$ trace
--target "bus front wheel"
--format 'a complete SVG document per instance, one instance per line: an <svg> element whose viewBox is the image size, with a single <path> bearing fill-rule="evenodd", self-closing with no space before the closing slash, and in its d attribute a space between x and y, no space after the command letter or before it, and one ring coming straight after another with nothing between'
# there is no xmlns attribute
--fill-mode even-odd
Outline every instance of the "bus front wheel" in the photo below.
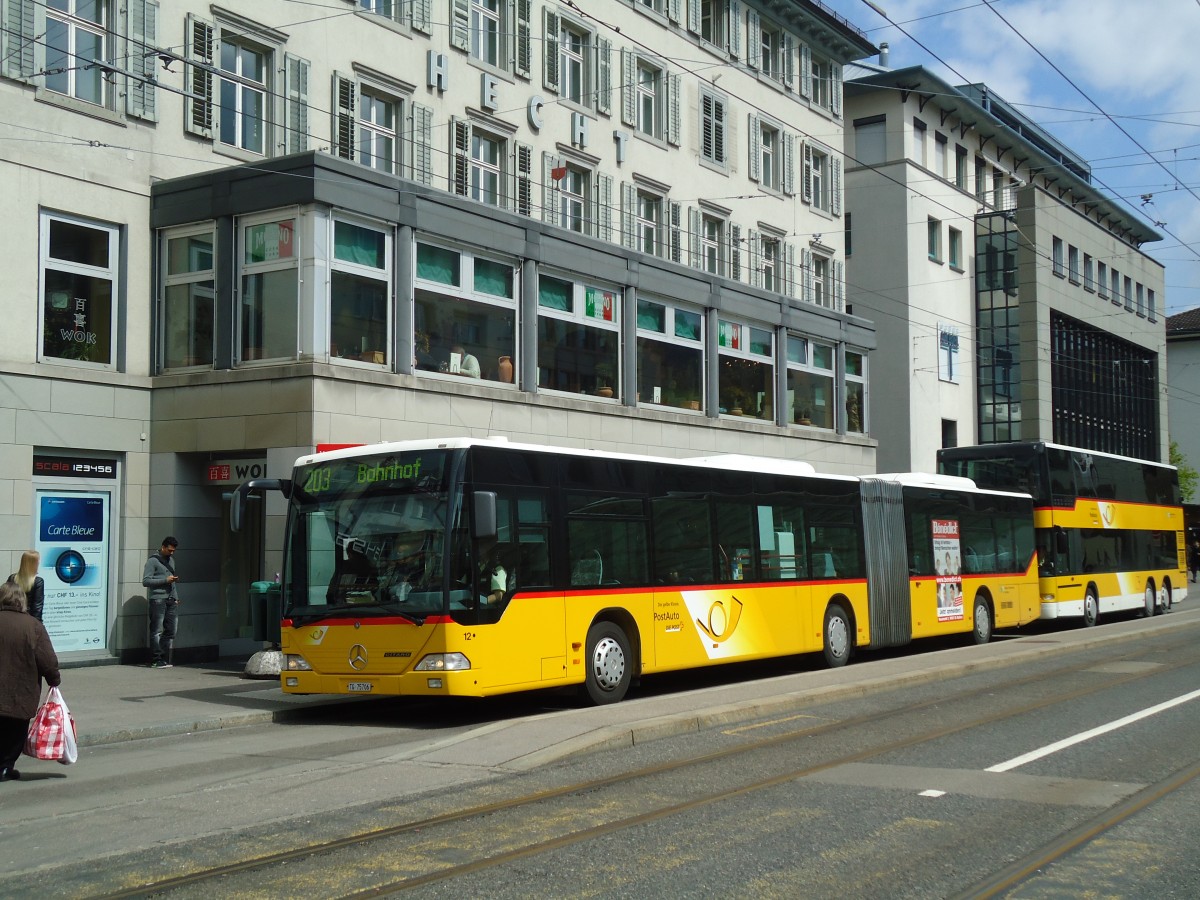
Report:
<svg viewBox="0 0 1200 900"><path fill-rule="evenodd" d="M993 631L989 604L982 595L977 595L974 602L973 621L973 639L975 644L982 645L990 642Z"/></svg>
<svg viewBox="0 0 1200 900"><path fill-rule="evenodd" d="M837 603L831 603L825 613L823 632L823 651L826 662L832 668L844 666L849 660L852 648L852 632L849 618L842 606Z"/></svg>
<svg viewBox="0 0 1200 900"><path fill-rule="evenodd" d="M1083 623L1085 627L1091 627L1096 625L1099 619L1099 609L1098 598L1094 588L1089 587L1085 595L1083 615Z"/></svg>
<svg viewBox="0 0 1200 900"><path fill-rule="evenodd" d="M585 684L586 693L591 702L597 705L616 703L625 696L632 678L632 661L629 640L621 628L610 622L603 621L592 624L587 637L587 668Z"/></svg>

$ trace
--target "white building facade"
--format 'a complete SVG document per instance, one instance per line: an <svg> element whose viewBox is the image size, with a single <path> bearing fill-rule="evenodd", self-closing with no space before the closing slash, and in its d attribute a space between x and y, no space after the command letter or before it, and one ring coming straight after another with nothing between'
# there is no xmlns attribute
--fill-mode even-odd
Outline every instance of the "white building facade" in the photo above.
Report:
<svg viewBox="0 0 1200 900"><path fill-rule="evenodd" d="M165 533L180 538L178 565L186 585L177 655L204 658L262 646L247 587L279 569L283 508L271 497L237 536L226 527L229 490L248 476L287 477L293 459L318 445L466 434L676 456L734 452L807 459L830 473L875 471L867 365L877 342L871 322L845 312L842 181L842 66L875 50L859 31L814 3L719 0L595 0L567 5L516 0L348 0L305 12L282 0L217 4L144 0L4 3L0 106L7 149L0 167L9 328L0 335L0 418L7 469L2 547L13 565L29 546L42 551L49 629L65 659L139 658L146 644L142 563Z"/></svg>
<svg viewBox="0 0 1200 900"><path fill-rule="evenodd" d="M1164 268L1139 249L1162 236L1092 186L1089 164L982 85L952 86L918 65L896 70L876 65L857 65L846 71L846 123L847 300L850 310L876 324L879 348L872 356L873 407L872 432L880 438L878 465L885 471L934 470L939 447L1040 439L1149 459L1167 459Z"/></svg>

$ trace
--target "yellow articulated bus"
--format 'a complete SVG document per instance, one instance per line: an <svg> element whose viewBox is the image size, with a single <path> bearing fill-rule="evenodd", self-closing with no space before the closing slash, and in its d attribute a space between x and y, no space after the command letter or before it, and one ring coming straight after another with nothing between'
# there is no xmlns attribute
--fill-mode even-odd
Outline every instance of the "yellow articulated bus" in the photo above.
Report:
<svg viewBox="0 0 1200 900"><path fill-rule="evenodd" d="M1008 489L1029 492L1034 498L1043 618L1081 617L1084 625L1094 626L1102 614L1141 609L1147 617L1166 610L1187 596L1185 529L1176 469L1169 465L1043 442L1018 442L939 450L939 471L972 479L982 487L1003 485Z"/></svg>
<svg viewBox="0 0 1200 900"><path fill-rule="evenodd" d="M918 637L964 633L983 643L998 629L1036 619L1038 601L1031 497L977 488L966 479L919 475L860 478L818 475L805 463L737 456L682 460L521 445L494 440L452 439L361 446L302 457L289 480L251 481L239 487L231 513L235 530L248 491L278 487L289 500L283 577L282 688L289 693L478 696L579 684L594 703L616 702L642 675L747 660L822 652L831 667L845 664L857 648L903 645Z"/></svg>

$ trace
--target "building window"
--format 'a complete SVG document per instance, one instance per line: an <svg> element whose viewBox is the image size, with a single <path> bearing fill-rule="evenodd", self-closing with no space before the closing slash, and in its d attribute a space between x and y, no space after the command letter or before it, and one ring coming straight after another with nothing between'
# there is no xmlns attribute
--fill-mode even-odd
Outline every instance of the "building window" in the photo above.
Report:
<svg viewBox="0 0 1200 900"><path fill-rule="evenodd" d="M701 155L703 160L723 168L726 167L726 100L702 88L700 92L701 116Z"/></svg>
<svg viewBox="0 0 1200 900"><path fill-rule="evenodd" d="M560 224L565 228L582 233L589 232L588 202L591 174L588 170L568 164L566 173L559 183L560 193Z"/></svg>
<svg viewBox="0 0 1200 900"><path fill-rule="evenodd" d="M700 35L703 40L718 47L725 48L725 23L727 0L698 0L700 12Z"/></svg>
<svg viewBox="0 0 1200 900"><path fill-rule="evenodd" d="M986 201L987 193L987 164L983 157L976 156L974 165L975 187L975 193L976 199L982 203Z"/></svg>
<svg viewBox="0 0 1200 900"><path fill-rule="evenodd" d="M45 87L50 91L101 106L107 105L106 88L103 69L92 64L97 61L106 61L110 55L106 46L106 37L110 32L109 0L52 0L45 8Z"/></svg>
<svg viewBox="0 0 1200 900"><path fill-rule="evenodd" d="M848 349L845 354L846 426L847 433L862 434L867 433L866 355Z"/></svg>
<svg viewBox="0 0 1200 900"><path fill-rule="evenodd" d="M1146 313L1144 291L1144 286L1140 283L1136 283L1135 287L1136 297L1136 305L1135 310L1137 315L1144 317Z"/></svg>
<svg viewBox="0 0 1200 900"><path fill-rule="evenodd" d="M835 427L834 416L834 346L795 336L789 335L787 339L787 421L791 424L817 427L831 430Z"/></svg>
<svg viewBox="0 0 1200 900"><path fill-rule="evenodd" d="M494 67L499 67L501 63L502 41L502 27L501 0L471 0L470 23L470 56Z"/></svg>
<svg viewBox="0 0 1200 900"><path fill-rule="evenodd" d="M470 198L492 205L500 205L504 196L501 188L502 178L502 161L504 157L504 141L482 133L477 129L471 129Z"/></svg>
<svg viewBox="0 0 1200 900"><path fill-rule="evenodd" d="M1093 258L1087 254L1083 254L1083 285L1086 290L1090 292L1095 291L1094 276L1094 269Z"/></svg>
<svg viewBox="0 0 1200 900"><path fill-rule="evenodd" d="M1102 298L1108 298L1108 284L1107 265L1102 262L1097 262L1097 289L1098 295Z"/></svg>
<svg viewBox="0 0 1200 900"><path fill-rule="evenodd" d="M1150 321L1156 321L1157 316L1156 299L1156 295L1153 289L1147 288L1146 292L1147 314Z"/></svg>
<svg viewBox="0 0 1200 900"><path fill-rule="evenodd" d="M329 302L330 358L385 366L390 364L389 319L392 251L390 232L338 219L333 222L333 256L331 266Z"/></svg>
<svg viewBox="0 0 1200 900"><path fill-rule="evenodd" d="M938 331L939 380L955 383L959 383L959 333L956 327L940 324Z"/></svg>
<svg viewBox="0 0 1200 900"><path fill-rule="evenodd" d="M927 224L927 246L928 258L934 261L941 262L941 221L929 216Z"/></svg>
<svg viewBox="0 0 1200 900"><path fill-rule="evenodd" d="M1001 170L993 168L992 173L992 203L995 209L1002 210L1006 208L1004 201L1004 174Z"/></svg>
<svg viewBox="0 0 1200 900"><path fill-rule="evenodd" d="M414 368L423 373L441 373L451 378L477 378L498 383L512 383L514 376L517 305L517 271L514 263L459 249L418 241L416 247L416 274L414 298Z"/></svg>
<svg viewBox="0 0 1200 900"><path fill-rule="evenodd" d="M590 87L585 84L586 74L588 70L587 61L590 34L565 23L561 30L560 44L561 52L560 95L565 99L580 105L590 104Z"/></svg>
<svg viewBox="0 0 1200 900"><path fill-rule="evenodd" d="M856 121L854 125L855 155L858 165L870 166L881 165L886 161L886 119L872 117L871 119Z"/></svg>
<svg viewBox="0 0 1200 900"><path fill-rule="evenodd" d="M761 264L762 286L766 290L776 292L782 292L783 286L781 279L781 241L777 238L763 235L761 239Z"/></svg>
<svg viewBox="0 0 1200 900"><path fill-rule="evenodd" d="M962 249L962 233L958 229L948 228L948 260L951 267L958 270L963 270Z"/></svg>
<svg viewBox="0 0 1200 900"><path fill-rule="evenodd" d="M806 144L805 149L805 178L811 204L815 207L828 212L832 210L833 188L831 181L832 160L828 154Z"/></svg>
<svg viewBox="0 0 1200 900"><path fill-rule="evenodd" d="M1076 284L1080 284L1080 266L1079 249L1072 245L1068 245L1068 278L1071 283Z"/></svg>
<svg viewBox="0 0 1200 900"><path fill-rule="evenodd" d="M208 224L200 228L167 232L162 243L164 281L162 295L162 364L165 369L212 365L214 350L214 276L215 270L214 237L212 225Z"/></svg>
<svg viewBox="0 0 1200 900"><path fill-rule="evenodd" d="M1052 272L1055 276L1064 277L1065 273L1064 268L1064 245L1062 239L1057 237L1052 237Z"/></svg>
<svg viewBox="0 0 1200 900"><path fill-rule="evenodd" d="M1130 312L1134 309L1133 301L1132 278L1126 275L1123 280L1124 290L1124 308Z"/></svg>
<svg viewBox="0 0 1200 900"><path fill-rule="evenodd" d="M761 183L767 187L778 190L782 189L781 178L781 156L781 135L779 130L764 122L760 126L759 142Z"/></svg>
<svg viewBox="0 0 1200 900"><path fill-rule="evenodd" d="M811 91L810 100L816 105L826 109L832 108L833 98L833 65L830 61L818 58L814 54L811 58L810 70L811 76ZM782 76L786 78L786 69ZM786 58L783 66L786 66Z"/></svg>
<svg viewBox="0 0 1200 900"><path fill-rule="evenodd" d="M925 123L918 119L914 119L913 125L914 150L913 155L915 162L923 167L928 168L927 127Z"/></svg>
<svg viewBox="0 0 1200 900"><path fill-rule="evenodd" d="M298 349L298 256L296 247L298 219L275 214L257 217L242 225L240 233L241 291L238 322L242 362L266 359L287 360L296 358Z"/></svg>
<svg viewBox="0 0 1200 900"><path fill-rule="evenodd" d="M538 389L603 397L619 397L623 394L620 379L620 345L621 299L619 291L565 280L543 274L539 278L538 301Z"/></svg>
<svg viewBox="0 0 1200 900"><path fill-rule="evenodd" d="M56 215L43 214L40 223L40 270L42 286L42 359L112 368L115 364L116 314L120 252L120 235L117 227L83 222Z"/></svg>
<svg viewBox="0 0 1200 900"><path fill-rule="evenodd" d="M833 297L830 280L830 273L831 267L829 258L813 254L812 261L812 302L819 306L833 307L832 301Z"/></svg>
<svg viewBox="0 0 1200 900"><path fill-rule="evenodd" d="M400 104L364 88L361 93L361 101L358 128L357 156L359 161L369 167L395 174L398 165L396 131L396 123L400 117Z"/></svg>
<svg viewBox="0 0 1200 900"><path fill-rule="evenodd" d="M773 418L774 376L774 333L767 328L721 319L719 324L717 345L719 354L718 402L722 414L768 419Z"/></svg>
<svg viewBox="0 0 1200 900"><path fill-rule="evenodd" d="M265 154L268 86L267 81L269 54L264 51L228 35L222 35L220 46L220 69L222 73L219 90L220 103L219 122L221 143L259 154Z"/></svg>
<svg viewBox="0 0 1200 900"><path fill-rule="evenodd" d="M703 394L703 313L640 297L637 304L637 337L638 395L640 403L658 405L684 410L701 410Z"/></svg>
<svg viewBox="0 0 1200 900"><path fill-rule="evenodd" d="M968 153L966 149L960 145L956 145L955 170L955 186L964 191L968 189Z"/></svg>
<svg viewBox="0 0 1200 900"><path fill-rule="evenodd" d="M784 77L782 53L783 49L783 36L779 28L765 20L761 20L761 26L759 30L759 53L760 71L766 76L781 81ZM814 76L817 67L814 61ZM814 77L814 98L816 89Z"/></svg>
<svg viewBox="0 0 1200 900"><path fill-rule="evenodd" d="M948 140L946 136L935 132L934 149L934 171L940 178L947 178L948 150Z"/></svg>
<svg viewBox="0 0 1200 900"><path fill-rule="evenodd" d="M713 215L705 214L702 217L700 237L700 251L702 262L701 266L704 270L713 274L724 275L724 253L726 220Z"/></svg>
<svg viewBox="0 0 1200 900"><path fill-rule="evenodd" d="M663 71L639 59L636 68L636 94L637 128L641 133L659 139L662 135L662 105Z"/></svg>
<svg viewBox="0 0 1200 900"><path fill-rule="evenodd" d="M1113 268L1110 271L1111 276L1110 283L1111 302L1115 305L1120 305L1121 301L1121 277L1119 271Z"/></svg>
<svg viewBox="0 0 1200 900"><path fill-rule="evenodd" d="M637 203L635 220L636 240L636 249L652 255L661 255L661 236L663 232L663 198L659 195L639 189L637 193Z"/></svg>

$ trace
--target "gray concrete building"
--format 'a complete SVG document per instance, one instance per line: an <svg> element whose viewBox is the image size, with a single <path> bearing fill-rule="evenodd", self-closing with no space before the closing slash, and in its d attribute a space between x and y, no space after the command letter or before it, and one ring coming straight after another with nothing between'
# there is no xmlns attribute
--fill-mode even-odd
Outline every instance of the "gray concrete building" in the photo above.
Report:
<svg viewBox="0 0 1200 900"><path fill-rule="evenodd" d="M932 470L938 447L1039 439L1154 460L1167 459L1167 406L1160 393L1166 382L1164 268L1139 249L1162 235L1093 185L1088 163L983 85L953 86L919 65L892 70L885 65L858 64L846 70L847 309L876 323L879 348L871 357L874 394L872 433L880 438L878 463L882 471Z"/></svg>
<svg viewBox="0 0 1200 900"><path fill-rule="evenodd" d="M165 533L178 536L183 605L177 657L207 658L261 647L248 588L279 570L283 507L268 497L236 536L227 527L228 492L249 476L287 477L292 460L320 445L462 434L680 456L733 452L809 460L824 472L873 472L877 464L867 366L877 343L873 323L845 311L842 197L842 66L875 51L861 32L817 3L728 0L587 0L569 5L518 0L339 0L302 10L283 0L213 4L184 0L12 0L0 7L0 213L5 221L6 327L0 334L1 555L38 548L47 585L47 625L64 660L140 659L147 651L142 564Z"/></svg>

